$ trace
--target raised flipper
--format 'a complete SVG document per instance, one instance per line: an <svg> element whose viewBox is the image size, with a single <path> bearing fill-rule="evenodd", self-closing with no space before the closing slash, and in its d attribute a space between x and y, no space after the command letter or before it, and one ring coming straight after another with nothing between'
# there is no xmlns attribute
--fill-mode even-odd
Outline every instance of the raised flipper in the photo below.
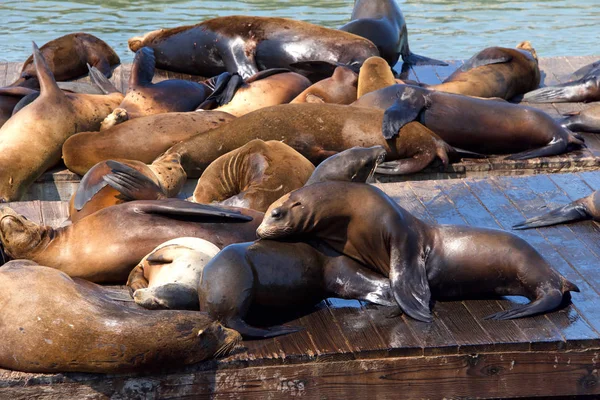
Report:
<svg viewBox="0 0 600 400"><path fill-rule="evenodd" d="M518 306L508 310L499 312L483 318L487 320L506 320L519 318L538 314L554 310L555 309L560 306L563 301L563 294L559 289L554 289L547 292L543 293L541 297L523 306Z"/></svg>
<svg viewBox="0 0 600 400"><path fill-rule="evenodd" d="M106 181L104 181L103 176L97 173L95 167L93 167L84 175L76 191L74 199L74 207L77 211L81 211L87 202L91 200L101 189L108 185Z"/></svg>
<svg viewBox="0 0 600 400"><path fill-rule="evenodd" d="M155 59L154 50L149 47L143 47L136 52L131 72L129 86L133 87L141 85L150 85L154 76L156 60Z"/></svg>
<svg viewBox="0 0 600 400"><path fill-rule="evenodd" d="M14 107L11 115L14 115L19 111L34 101L40 96L40 92L34 92L34 93L24 96Z"/></svg>
<svg viewBox="0 0 600 400"><path fill-rule="evenodd" d="M420 113L427 105L427 100L424 95L417 93L413 93L414 89L406 87L400 98L389 108L385 111L382 126L382 132L385 139L389 140L399 134L401 128L410 122L418 119Z"/></svg>
<svg viewBox="0 0 600 400"><path fill-rule="evenodd" d="M111 167L111 173L104 176L104 181L113 188L118 191L128 200L158 200L166 197L166 195L161 187L154 182L148 177L137 170L120 162L111 160L105 162L110 169Z"/></svg>
<svg viewBox="0 0 600 400"><path fill-rule="evenodd" d="M104 94L119 93L121 92L98 70L94 67L90 67L88 63L88 67L90 79L94 85L96 85Z"/></svg>
<svg viewBox="0 0 600 400"><path fill-rule="evenodd" d="M545 214L535 217L526 220L513 226L512 229L521 230L549 226L569 222L592 219L593 217L584 203L585 199L582 199L551 211Z"/></svg>
<svg viewBox="0 0 600 400"><path fill-rule="evenodd" d="M40 86L40 94L46 96L52 96L65 97L64 93L61 91L56 82L53 74L35 42L33 42L33 57L37 76Z"/></svg>
<svg viewBox="0 0 600 400"><path fill-rule="evenodd" d="M177 199L164 199L160 200L142 200L129 203L136 208L136 211L151 214L158 214L176 217L197 217L222 218L233 221L239 221L243 222L252 221L252 217L245 215L238 211L212 205L199 204Z"/></svg>
<svg viewBox="0 0 600 400"><path fill-rule="evenodd" d="M223 73L216 78L216 82L213 78L214 86L214 91L206 100L199 105L197 109L208 110L227 104L231 101L240 87L245 83L239 74Z"/></svg>
<svg viewBox="0 0 600 400"><path fill-rule="evenodd" d="M478 67L488 65L502 63L506 63L511 61L513 57L506 53L498 47L491 47L493 48L488 48L480 52L475 55L459 68L460 71L465 72Z"/></svg>
<svg viewBox="0 0 600 400"><path fill-rule="evenodd" d="M222 322L224 326L236 330L245 338L267 338L274 337L297 332L303 329L302 327L290 327L282 325L277 326L273 326L269 328L258 328L249 325L239 317L234 317Z"/></svg>

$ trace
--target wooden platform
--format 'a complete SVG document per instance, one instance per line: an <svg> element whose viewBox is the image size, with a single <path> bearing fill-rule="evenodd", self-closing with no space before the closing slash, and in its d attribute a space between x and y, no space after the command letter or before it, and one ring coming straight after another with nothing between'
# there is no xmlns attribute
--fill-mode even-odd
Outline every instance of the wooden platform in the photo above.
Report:
<svg viewBox="0 0 600 400"><path fill-rule="evenodd" d="M381 182L395 181L473 177L480 177L498 175L517 175L543 173L583 171L597 169L600 165L600 138L593 134L583 134L588 148L559 156L547 157L524 161L505 161L501 157L482 160L469 160L453 164L444 169L439 163L418 174L400 177L377 176ZM66 170L64 166L43 175L29 190L25 199L30 200L40 199L67 200L76 188L80 178ZM567 81L571 73L583 66L598 60L600 56L580 56L576 57L563 57L541 58L540 65L542 72L542 87ZM410 69L409 78L423 83L436 84L442 82L465 61L450 61L448 66L420 66ZM585 109L588 105L581 103L568 103L564 104L529 104L545 111L555 118L560 118L561 114L571 111ZM22 63L0 63L0 87L15 81L21 69ZM124 93L127 89L131 68L131 64L126 64L116 67L110 80ZM157 70L154 81L169 79L188 79L200 82L202 77ZM89 77L78 80L89 82Z"/></svg>
<svg viewBox="0 0 600 400"><path fill-rule="evenodd" d="M522 298L470 301L438 302L435 306L433 324L420 323L405 316L390 319L374 306L359 302L330 299L309 310L287 319L277 316L278 321L306 328L300 332L278 338L244 342L247 350L224 359L181 369L171 365L172 371L150 375L113 375L67 374L45 375L0 371L0 398L21 399L31 395L55 399L67 396L92 399L115 398L246 398L250 399L302 397L307 398L388 398L392 399L439 398L497 398L539 396L600 395L599 369L600 362L600 225L590 221L571 225L516 232L540 251L557 270L581 289L581 293L573 293L573 305L547 315L511 321L485 321L482 317L514 306L511 301L524 302ZM556 207L600 189L600 171L571 174L394 183L379 185L398 202L421 219L434 222L507 229L524 218L537 215L543 206ZM64 202L18 202L11 205L32 220L58 226L67 215ZM263 316L262 321L276 318Z"/></svg>

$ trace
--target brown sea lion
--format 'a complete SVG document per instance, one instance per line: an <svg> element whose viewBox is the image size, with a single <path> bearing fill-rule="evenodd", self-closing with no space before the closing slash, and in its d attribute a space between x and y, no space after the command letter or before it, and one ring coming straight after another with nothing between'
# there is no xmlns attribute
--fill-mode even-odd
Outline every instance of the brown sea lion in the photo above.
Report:
<svg viewBox="0 0 600 400"><path fill-rule="evenodd" d="M391 173L400 174L419 171L431 163L436 157L440 157L444 162L448 161L448 152L454 150L429 130L417 123L405 126L387 140L382 136L384 111L366 108L353 108L344 105L324 104L288 104L261 109L232 121L226 125L201 135L196 136L172 147L166 152L181 154L183 167L189 178L199 177L210 163L222 155L237 148L254 139L283 141L315 164L338 152L357 146L368 147L379 145L384 147L388 160L395 160L398 167Z"/></svg>
<svg viewBox="0 0 600 400"><path fill-rule="evenodd" d="M577 71L573 75L571 81L554 86L541 88L528 93L523 97L523 101L538 103L581 102L591 102L600 100L600 62L596 62Z"/></svg>
<svg viewBox="0 0 600 400"><path fill-rule="evenodd" d="M111 47L99 38L86 33L72 33L50 41L41 47L41 53L48 65L49 69L56 80L61 81L74 79L86 74L88 70L87 64L95 67L107 77L112 75L111 67L120 64L120 59ZM23 65L20 77L9 86L21 86L36 89L40 87L38 72L34 64L34 57L30 56Z"/></svg>
<svg viewBox="0 0 600 400"><path fill-rule="evenodd" d="M148 309L180 309L199 310L198 293L198 288L204 267L220 250L217 246L208 241L197 238L184 237L171 240L156 247L153 251L143 258L130 274L127 283L134 299L137 304Z"/></svg>
<svg viewBox="0 0 600 400"><path fill-rule="evenodd" d="M71 197L69 204L69 218L73 223L101 209L133 200L157 200L177 196L185 182L186 176L180 165L180 157L176 154L170 154L159 158L149 165L133 160L109 160L98 163L84 175L76 191ZM127 185L129 190L125 194L110 186L116 177L121 175L134 176L141 175L146 178L143 185L131 185L126 178L124 184L120 178L119 183Z"/></svg>
<svg viewBox="0 0 600 400"><path fill-rule="evenodd" d="M595 190L592 194L561 207L552 210L539 216L528 219L511 227L517 230L529 229L584 220L589 220L600 221L600 192Z"/></svg>
<svg viewBox="0 0 600 400"><path fill-rule="evenodd" d="M237 332L223 327L203 313L187 311L149 311L113 300L109 291L101 286L79 279L72 279L63 272L27 261L12 261L0 269L0 289L3 294L0 300L2 311L0 318L0 368L36 373L79 372L102 373L115 373L160 370L168 366L179 366L192 364L209 358L227 354L242 340Z"/></svg>
<svg viewBox="0 0 600 400"><path fill-rule="evenodd" d="M358 75L350 69L345 67L337 67L331 77L319 81L309 87L301 93L289 103L319 103L342 104L348 105L357 99L357 83Z"/></svg>
<svg viewBox="0 0 600 400"><path fill-rule="evenodd" d="M273 68L287 68L294 72L317 71L330 76L336 65L358 66L370 56L378 55L378 50L370 41L355 35L296 20L271 17L239 16L226 16L207 20L196 25L154 31L128 40L130 50L136 51L145 46L152 47L156 52L156 67L167 70L205 76L214 76L224 72L239 73L245 80L261 70Z"/></svg>
<svg viewBox="0 0 600 400"><path fill-rule="evenodd" d="M412 53L409 48L406 23L396 0L355 0L354 8L351 17L351 21L338 29L352 33L368 39L376 45L381 56L393 67L398 62L400 55L405 64L423 65L427 64L440 65L447 65L446 63Z"/></svg>
<svg viewBox="0 0 600 400"><path fill-rule="evenodd" d="M245 337L271 337L294 332L299 328L284 326L274 326L267 328L259 328L251 326L245 322L245 317L252 306L265 306L279 308L312 305L328 297L335 297L364 300L386 306L395 306L388 279L321 243L284 242L264 240L252 243L235 244L226 247L204 267L199 290L200 309L227 326L238 331Z"/></svg>
<svg viewBox="0 0 600 400"><path fill-rule="evenodd" d="M397 84L397 80L395 78L391 68L383 58L379 57L371 57L362 65L359 73L358 84L357 99L368 93L390 86Z"/></svg>
<svg viewBox="0 0 600 400"><path fill-rule="evenodd" d="M583 147L583 141L576 137L547 114L538 109L514 104L429 90L421 87L406 85L395 85L366 94L358 99L352 106L386 109L385 119L394 122L386 125L391 131L383 136L389 137L401 128L404 122L417 121L429 128L450 145L462 149L484 154L498 154L517 153L511 155L506 159L517 160L560 154L568 151L569 147Z"/></svg>
<svg viewBox="0 0 600 400"><path fill-rule="evenodd" d="M199 179L192 198L193 202L202 203L220 202L220 204L238 207L249 208L263 212L268 208L271 203L283 195L303 186L314 170L313 164L291 147L279 141L263 141L256 138L245 145L218 158L208 166Z"/></svg>
<svg viewBox="0 0 600 400"><path fill-rule="evenodd" d="M131 119L151 115L172 112L185 112L194 111L213 91L207 84L178 79L171 79L152 84L155 71L155 58L153 49L145 47L137 51L134 60L129 81L129 86L125 97L117 109L102 124L102 130L108 129L118 123Z"/></svg>
<svg viewBox="0 0 600 400"><path fill-rule="evenodd" d="M0 240L7 255L14 259L25 258L62 271L73 277L77 277L96 282L125 282L132 268L154 248L165 241L179 237L197 237L209 240L221 248L229 244L255 239L255 230L262 215L252 210L239 210L198 204L176 199L149 201L134 201L105 208L80 220L76 223L56 229L39 225L27 220L8 207L0 208Z"/></svg>
<svg viewBox="0 0 600 400"><path fill-rule="evenodd" d="M40 51L34 42L33 46L34 58L41 89L39 97L7 121L0 129L0 170L2 174L0 181L0 201L14 201L20 198L31 183L48 169L59 162L63 143L72 135L80 131L89 131L98 129L102 120L120 103L123 97L119 92L108 95L64 94L58 86Z"/></svg>
<svg viewBox="0 0 600 400"><path fill-rule="evenodd" d="M558 307L568 291L580 291L576 286L557 273L537 251L521 238L503 231L463 226L428 224L414 217L376 187L364 184L340 182L325 182L307 186L283 197L271 205L257 231L260 238L271 239L292 237L303 238L318 238L339 251L389 278L394 297L403 311L416 320L431 322L430 302L432 294L437 298L459 298L467 296L512 295L526 296L531 303L492 315L487 318L503 320L522 317L550 311Z"/></svg>
<svg viewBox="0 0 600 400"><path fill-rule="evenodd" d="M169 113L149 116L130 120L101 132L83 132L73 136L64 143L62 150L65 165L73 172L83 175L98 162L113 159L137 160L149 164L165 151L177 143L217 127L236 118L226 113L214 111L204 111L205 112Z"/></svg>
<svg viewBox="0 0 600 400"><path fill-rule="evenodd" d="M594 104L582 111L578 111L567 114L560 122L562 126L572 131L579 132L587 132L600 133L600 104Z"/></svg>

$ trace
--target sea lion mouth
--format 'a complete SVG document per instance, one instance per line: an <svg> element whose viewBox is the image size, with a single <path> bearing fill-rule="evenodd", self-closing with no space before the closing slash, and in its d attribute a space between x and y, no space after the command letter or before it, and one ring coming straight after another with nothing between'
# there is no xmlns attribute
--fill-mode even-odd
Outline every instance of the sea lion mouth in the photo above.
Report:
<svg viewBox="0 0 600 400"><path fill-rule="evenodd" d="M289 226L280 227L264 225L262 223L257 229L257 236L261 239L268 239L287 236L291 234L293 230L293 228Z"/></svg>

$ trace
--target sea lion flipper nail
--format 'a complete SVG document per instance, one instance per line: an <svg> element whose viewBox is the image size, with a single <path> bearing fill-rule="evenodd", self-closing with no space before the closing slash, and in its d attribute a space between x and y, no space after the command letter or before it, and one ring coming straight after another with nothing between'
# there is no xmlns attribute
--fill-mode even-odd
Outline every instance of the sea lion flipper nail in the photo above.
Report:
<svg viewBox="0 0 600 400"><path fill-rule="evenodd" d="M384 138L388 140L396 136L404 125L417 119L421 111L425 106L425 98L422 96L411 96L410 99L404 99L404 95L392 105L392 106L385 111L382 126L382 131ZM407 89L408 92L411 89Z"/></svg>
<svg viewBox="0 0 600 400"><path fill-rule="evenodd" d="M478 53L461 66L460 71L466 71L482 66L493 64L510 62L513 58L512 56L502 51L502 49L495 47L485 49Z"/></svg>
<svg viewBox="0 0 600 400"><path fill-rule="evenodd" d="M223 218L232 220L249 221L254 219L237 211L233 211L227 208L209 205L192 203L184 200L174 199L163 199L165 200L145 201L140 201L136 202L136 208L139 212L165 215L193 217L202 217Z"/></svg>

